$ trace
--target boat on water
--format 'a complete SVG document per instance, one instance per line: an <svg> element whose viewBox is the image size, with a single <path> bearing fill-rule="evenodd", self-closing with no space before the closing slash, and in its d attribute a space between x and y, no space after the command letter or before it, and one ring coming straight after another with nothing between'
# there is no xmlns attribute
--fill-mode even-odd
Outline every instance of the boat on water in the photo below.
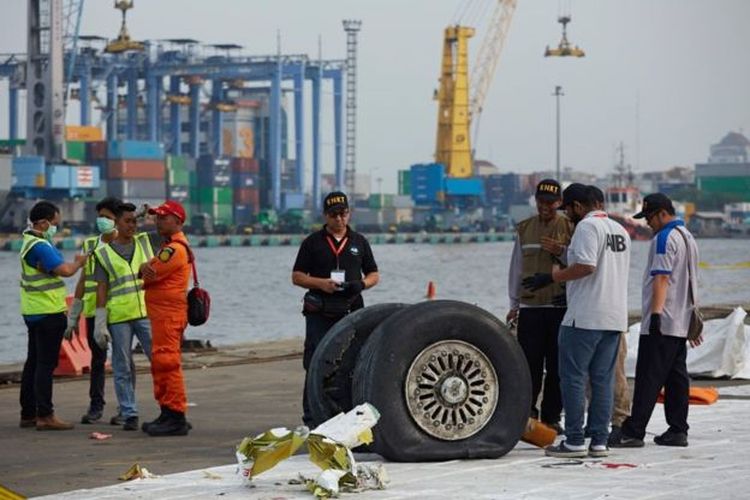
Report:
<svg viewBox="0 0 750 500"><path fill-rule="evenodd" d="M621 142L617 149L618 161L614 168L612 176L612 184L604 190L605 207L610 217L620 223L629 234L632 240L644 241L651 238L652 232L644 219L635 219L634 215L640 211L643 198L639 188L634 185L634 176L631 166L625 163L624 146Z"/></svg>

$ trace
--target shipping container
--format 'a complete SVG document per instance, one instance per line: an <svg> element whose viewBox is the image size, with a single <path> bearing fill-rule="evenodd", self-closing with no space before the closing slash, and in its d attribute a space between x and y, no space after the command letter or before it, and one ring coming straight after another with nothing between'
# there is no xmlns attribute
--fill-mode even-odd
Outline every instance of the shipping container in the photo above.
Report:
<svg viewBox="0 0 750 500"><path fill-rule="evenodd" d="M97 190L100 186L99 167L90 166L48 165L46 173L46 188L51 189Z"/></svg>
<svg viewBox="0 0 750 500"><path fill-rule="evenodd" d="M235 157L231 159L231 165L233 172L238 172L259 173L260 169L259 163L257 159L250 158Z"/></svg>
<svg viewBox="0 0 750 500"><path fill-rule="evenodd" d="M139 179L160 180L163 184L165 181L165 165L163 161L151 160L109 160L107 167L107 179Z"/></svg>
<svg viewBox="0 0 750 500"><path fill-rule="evenodd" d="M202 187L214 186L215 187L226 187L231 186L232 174L230 163L230 159L226 157L214 157L210 155L203 155L198 159L197 166L197 184Z"/></svg>
<svg viewBox="0 0 750 500"><path fill-rule="evenodd" d="M411 170L398 170L398 195L411 195Z"/></svg>
<svg viewBox="0 0 750 500"><path fill-rule="evenodd" d="M259 210L260 204L259 192L257 188L245 188L243 189L235 189L233 195L233 202L238 205L247 205L256 211Z"/></svg>
<svg viewBox="0 0 750 500"><path fill-rule="evenodd" d="M249 205L234 205L234 220L235 224L249 224L253 222L253 219L257 211L253 209L253 207Z"/></svg>
<svg viewBox="0 0 750 500"><path fill-rule="evenodd" d="M729 193L743 196L740 201L750 201L750 176L736 177L727 177L721 176L719 177L699 177L696 179L699 190L708 193Z"/></svg>
<svg viewBox="0 0 750 500"><path fill-rule="evenodd" d="M375 193L371 194L368 200L368 207L372 209L380 209L386 207L392 207L394 195L393 194Z"/></svg>
<svg viewBox="0 0 750 500"><path fill-rule="evenodd" d="M164 160L165 156L164 147L161 142L147 141L124 140L122 141L111 141L107 143L108 147L107 154L108 159L143 160Z"/></svg>
<svg viewBox="0 0 750 500"><path fill-rule="evenodd" d="M103 141L96 141L92 142L85 142L86 151L86 155L87 161L91 162L98 161L106 160L107 154L107 143Z"/></svg>
<svg viewBox="0 0 750 500"><path fill-rule="evenodd" d="M12 177L12 157L8 155L0 155L0 193L5 194L11 189Z"/></svg>
<svg viewBox="0 0 750 500"><path fill-rule="evenodd" d="M189 197L189 188L186 186L169 186L167 193L167 198L173 200L178 201L190 198Z"/></svg>
<svg viewBox="0 0 750 500"><path fill-rule="evenodd" d="M482 178L475 177L473 178L446 178L445 183L445 187L446 195L453 196L473 196L482 197L484 193Z"/></svg>
<svg viewBox="0 0 750 500"><path fill-rule="evenodd" d="M233 180L232 184L233 188L238 189L258 187L259 183L258 174L254 173L240 172L235 171L233 174Z"/></svg>
<svg viewBox="0 0 750 500"><path fill-rule="evenodd" d="M103 140L103 135L101 129L95 126L65 126L65 140L70 141L91 142Z"/></svg>
<svg viewBox="0 0 750 500"><path fill-rule="evenodd" d="M130 198L147 198L164 200L166 193L166 187L164 182L160 180L142 179L114 179L107 182L108 195L132 202Z"/></svg>
<svg viewBox="0 0 750 500"><path fill-rule="evenodd" d="M75 160L82 163L86 162L86 142L78 141L66 141L66 158L69 160Z"/></svg>
<svg viewBox="0 0 750 500"><path fill-rule="evenodd" d="M19 156L12 159L12 172L12 187L19 188L43 188L46 184L46 178L45 161L43 157L37 156Z"/></svg>
<svg viewBox="0 0 750 500"><path fill-rule="evenodd" d="M284 210L303 209L305 205L305 197L304 193L296 192L282 192L282 206Z"/></svg>
<svg viewBox="0 0 750 500"><path fill-rule="evenodd" d="M411 195L416 205L440 205L444 200L445 167L441 164L433 163L431 164L420 164L412 165L410 169Z"/></svg>
<svg viewBox="0 0 750 500"><path fill-rule="evenodd" d="M233 204L200 204L197 206L199 212L203 212L209 214L213 219L214 224L218 224L231 225L233 222Z"/></svg>
<svg viewBox="0 0 750 500"><path fill-rule="evenodd" d="M71 167L66 165L48 165L46 169L46 187L50 189L71 189Z"/></svg>
<svg viewBox="0 0 750 500"><path fill-rule="evenodd" d="M224 204L233 204L233 192L232 188L226 187L198 187L195 191L195 198L193 201L198 203L201 205Z"/></svg>

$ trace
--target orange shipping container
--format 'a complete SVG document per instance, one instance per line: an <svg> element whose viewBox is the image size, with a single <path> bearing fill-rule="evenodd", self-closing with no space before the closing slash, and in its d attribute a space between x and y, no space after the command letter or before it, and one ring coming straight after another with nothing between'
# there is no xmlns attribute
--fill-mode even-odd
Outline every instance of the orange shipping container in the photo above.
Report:
<svg viewBox="0 0 750 500"><path fill-rule="evenodd" d="M65 140L70 141L91 142L103 140L103 135L101 129L95 126L66 126L65 131Z"/></svg>
<svg viewBox="0 0 750 500"><path fill-rule="evenodd" d="M112 160L108 162L107 171L107 179L148 179L161 180L165 179L166 170L164 161L144 160Z"/></svg>

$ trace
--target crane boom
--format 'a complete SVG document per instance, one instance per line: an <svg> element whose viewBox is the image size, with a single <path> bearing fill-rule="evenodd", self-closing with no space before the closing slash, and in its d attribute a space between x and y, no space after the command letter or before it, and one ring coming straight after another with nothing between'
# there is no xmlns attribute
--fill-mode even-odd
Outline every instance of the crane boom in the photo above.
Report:
<svg viewBox="0 0 750 500"><path fill-rule="evenodd" d="M482 110L486 96L492 81L518 0L498 0L494 11L475 63L470 79L471 85L470 114L472 119L477 119Z"/></svg>

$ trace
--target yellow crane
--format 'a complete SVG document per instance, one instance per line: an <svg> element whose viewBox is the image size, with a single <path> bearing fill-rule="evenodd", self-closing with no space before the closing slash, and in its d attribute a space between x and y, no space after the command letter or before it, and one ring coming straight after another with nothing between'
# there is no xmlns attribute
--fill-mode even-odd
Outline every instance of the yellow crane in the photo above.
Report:
<svg viewBox="0 0 750 500"><path fill-rule="evenodd" d="M457 24L444 29L444 33L440 85L434 97L438 102L438 122L436 142L435 161L444 164L448 177L465 178L473 176L473 155L471 135L471 123L478 120L497 65L518 0L494 0L495 7L470 79L469 74L468 40L476 33L474 28Z"/></svg>

